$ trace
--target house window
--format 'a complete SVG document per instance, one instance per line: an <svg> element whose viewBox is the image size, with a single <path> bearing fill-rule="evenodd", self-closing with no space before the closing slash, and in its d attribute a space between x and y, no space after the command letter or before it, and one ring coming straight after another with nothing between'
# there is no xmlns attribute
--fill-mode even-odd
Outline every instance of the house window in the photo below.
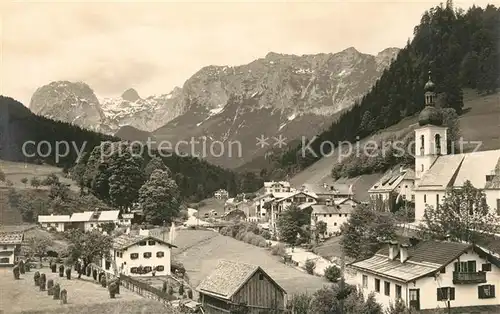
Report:
<svg viewBox="0 0 500 314"><path fill-rule="evenodd" d="M90 224L91 229L93 227L95 226L92 224Z"/></svg>
<svg viewBox="0 0 500 314"><path fill-rule="evenodd" d="M160 265L161 266L156 266L156 271L160 271L158 272L164 271L164 266Z"/></svg>
<svg viewBox="0 0 500 314"><path fill-rule="evenodd" d="M156 242L151 240L149 242L148 240L148 245L152 246L156 244Z"/></svg>
<svg viewBox="0 0 500 314"><path fill-rule="evenodd" d="M133 259L131 260L136 259L140 256L139 255L138 253L131 253L130 255L130 259Z"/></svg>
<svg viewBox="0 0 500 314"><path fill-rule="evenodd" d="M139 246L145 246L146 245L146 241L141 241L140 243L139 241Z"/></svg>
<svg viewBox="0 0 500 314"><path fill-rule="evenodd" d="M495 286L493 285L481 285L483 286L478 286L478 298L480 299L495 298Z"/></svg>
<svg viewBox="0 0 500 314"><path fill-rule="evenodd" d="M164 252L160 251L156 253L156 257L160 258L163 257L164 257Z"/></svg>
<svg viewBox="0 0 500 314"><path fill-rule="evenodd" d="M335 221L334 226L337 226L337 223Z"/></svg>
<svg viewBox="0 0 500 314"><path fill-rule="evenodd" d="M451 300L455 300L455 288L448 287L445 287L441 288L437 288L437 301L444 301Z"/></svg>
<svg viewBox="0 0 500 314"><path fill-rule="evenodd" d="M482 270L483 272L490 271L491 271L491 264L489 263L484 263L486 264L482 264Z"/></svg>
<svg viewBox="0 0 500 314"><path fill-rule="evenodd" d="M327 214L324 214L324 217L327 217Z"/></svg>
<svg viewBox="0 0 500 314"><path fill-rule="evenodd" d="M425 193L424 195L424 203L426 203L427 202L426 195Z"/></svg>
<svg viewBox="0 0 500 314"><path fill-rule="evenodd" d="M384 281L384 293L386 296L390 296L390 282Z"/></svg>
<svg viewBox="0 0 500 314"><path fill-rule="evenodd" d="M439 209L439 194L436 194L436 208Z"/></svg>
<svg viewBox="0 0 500 314"><path fill-rule="evenodd" d="M259 280L264 280L264 276L261 272L259 275Z"/></svg>
<svg viewBox="0 0 500 314"><path fill-rule="evenodd" d="M379 279L375 279L375 290L376 292L380 292L380 281Z"/></svg>
<svg viewBox="0 0 500 314"><path fill-rule="evenodd" d="M107 261L105 261L105 269L108 270L111 268L111 262Z"/></svg>
<svg viewBox="0 0 500 314"><path fill-rule="evenodd" d="M476 272L476 261L467 261L465 262L457 262L454 264L455 268L455 271L463 273L471 273Z"/></svg>
<svg viewBox="0 0 500 314"><path fill-rule="evenodd" d="M151 266L147 266L145 267L144 268L144 273L148 273L152 271L152 267Z"/></svg>
<svg viewBox="0 0 500 314"><path fill-rule="evenodd" d="M3 246L3 250L7 250L9 248L7 246Z"/></svg>
<svg viewBox="0 0 500 314"><path fill-rule="evenodd" d="M130 270L131 273L133 274L137 273L137 267L132 267Z"/></svg>
<svg viewBox="0 0 500 314"><path fill-rule="evenodd" d="M500 199L497 199L497 208L496 209L497 215L500 215Z"/></svg>
<svg viewBox="0 0 500 314"><path fill-rule="evenodd" d="M329 214L329 217L332 217L332 214Z"/></svg>
<svg viewBox="0 0 500 314"><path fill-rule="evenodd" d="M399 299L401 299L402 292L402 288L401 286L396 284L395 287L396 298Z"/></svg>
<svg viewBox="0 0 500 314"><path fill-rule="evenodd" d="M363 288L367 288L368 286L368 279L367 275L362 275L362 284Z"/></svg>
<svg viewBox="0 0 500 314"><path fill-rule="evenodd" d="M411 196L412 201L414 202L415 200L415 196L413 193Z"/></svg>
<svg viewBox="0 0 500 314"><path fill-rule="evenodd" d="M342 214L339 214L339 217L342 217Z"/></svg>
<svg viewBox="0 0 500 314"><path fill-rule="evenodd" d="M421 164L421 172L424 172L424 166L425 165Z"/></svg>
<svg viewBox="0 0 500 314"><path fill-rule="evenodd" d="M446 267L444 267L440 269L440 273L446 273Z"/></svg>
<svg viewBox="0 0 500 314"><path fill-rule="evenodd" d="M151 258L152 254L151 252L144 252L143 255L144 258Z"/></svg>

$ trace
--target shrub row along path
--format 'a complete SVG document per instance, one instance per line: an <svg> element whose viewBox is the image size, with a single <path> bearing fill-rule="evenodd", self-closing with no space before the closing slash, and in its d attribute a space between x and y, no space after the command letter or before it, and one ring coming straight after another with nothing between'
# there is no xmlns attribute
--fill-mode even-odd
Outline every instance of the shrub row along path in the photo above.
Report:
<svg viewBox="0 0 500 314"><path fill-rule="evenodd" d="M173 250L173 256L185 266L191 284L195 287L207 276L212 272L219 260L226 260L242 262L261 266L274 279L291 295L295 293L304 292L312 293L326 285L330 284L324 278L309 275L304 272L282 263L280 257L271 255L267 249L254 246L232 238L224 236L212 231L196 230L179 230L174 242L174 244L179 247Z"/></svg>
<svg viewBox="0 0 500 314"><path fill-rule="evenodd" d="M72 278L69 280L64 277L59 277L59 273L51 273L50 268L35 269L20 275L20 280L15 280L12 272L12 268L0 268L0 313L19 313L25 311L46 311L58 309L62 307L87 306L94 304L107 303L113 302L118 303L128 301L141 300L142 297L126 289L120 289L120 294L114 299L110 299L107 288L90 281L76 279L76 271L72 271ZM68 293L67 304L61 305L59 300L53 300L53 296L49 296L47 291L40 291L38 286L35 286L33 276L37 270L41 273L45 273L47 280L54 279L54 283L60 283L61 289L66 289Z"/></svg>

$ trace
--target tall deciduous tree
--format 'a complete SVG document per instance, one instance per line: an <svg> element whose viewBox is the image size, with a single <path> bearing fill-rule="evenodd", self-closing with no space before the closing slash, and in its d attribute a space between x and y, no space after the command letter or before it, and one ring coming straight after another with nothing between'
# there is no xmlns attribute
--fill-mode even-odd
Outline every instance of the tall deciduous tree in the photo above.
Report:
<svg viewBox="0 0 500 314"><path fill-rule="evenodd" d="M169 177L167 172L162 170L154 170L149 179L139 190L139 203L143 210L146 222L159 225L165 221L167 223L171 222L173 218L177 216L179 212L180 202L180 194L177 186L174 180Z"/></svg>
<svg viewBox="0 0 500 314"><path fill-rule="evenodd" d="M474 187L470 181L466 181L460 189L449 189L444 197L442 203L436 208L432 206L427 207L424 214L424 221L421 225L421 229L425 235L432 238L441 239L451 238L453 240L458 240L470 242L475 242L481 238L481 234L486 234L497 233L497 228L499 221L498 217L489 207L486 202L486 198L484 192Z"/></svg>
<svg viewBox="0 0 500 314"><path fill-rule="evenodd" d="M49 246L53 245L53 241L47 236L39 235L40 236L35 236L27 239L27 255L40 257L39 258L41 262L43 256L46 252Z"/></svg>
<svg viewBox="0 0 500 314"><path fill-rule="evenodd" d="M281 240L287 243L291 244L295 244L298 236L302 238L307 238L310 236L306 234L306 231L303 226L309 225L310 221L310 210L301 210L297 205L291 205L288 209L279 216L277 223L278 232Z"/></svg>
<svg viewBox="0 0 500 314"><path fill-rule="evenodd" d="M147 180L150 177L154 170L161 170L166 171L169 176L170 177L171 177L171 173L167 166L166 166L161 158L157 156L154 156L148 163L145 168L144 170L146 178Z"/></svg>
<svg viewBox="0 0 500 314"><path fill-rule="evenodd" d="M83 262L83 267L80 267L81 270L79 274L79 279L82 273L90 263L100 261L101 259L109 254L111 247L111 238L95 230L90 232L85 233L78 229L73 229L68 236L70 242L69 251L69 260L73 263L77 262L80 258Z"/></svg>
<svg viewBox="0 0 500 314"><path fill-rule="evenodd" d="M133 202L137 200L139 190L144 182L144 174L141 169L143 161L142 156L127 151L117 154L115 154L111 160L109 170L111 174L109 178L109 194L112 204L120 208L130 207Z"/></svg>
<svg viewBox="0 0 500 314"><path fill-rule="evenodd" d="M384 240L395 238L395 223L393 218L387 213L373 211L364 206L360 206L354 210L346 223L341 226L342 235L341 244L346 255L356 259L370 256L376 252L381 246Z"/></svg>

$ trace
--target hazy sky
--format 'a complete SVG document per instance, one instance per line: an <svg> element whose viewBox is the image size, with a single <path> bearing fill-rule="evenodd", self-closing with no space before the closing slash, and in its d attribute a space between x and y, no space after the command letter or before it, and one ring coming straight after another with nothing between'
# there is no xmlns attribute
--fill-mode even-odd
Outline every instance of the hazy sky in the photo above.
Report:
<svg viewBox="0 0 500 314"><path fill-rule="evenodd" d="M1 21L0 32L2 58L0 62L0 93L15 98L28 105L32 94L38 87L56 80L84 81L89 84L100 98L118 96L127 88L134 87L143 98L153 94L167 93L175 86L181 86L187 78L205 65L239 65L263 57L270 51L292 54L307 54L337 52L352 46L364 53L375 54L388 47L402 47L411 36L424 11L440 2L427 0L359 1L246 1L188 1L139 3L114 1L85 3L64 1L8 3L0 4ZM455 6L468 7L475 3L482 6L492 1L455 1Z"/></svg>

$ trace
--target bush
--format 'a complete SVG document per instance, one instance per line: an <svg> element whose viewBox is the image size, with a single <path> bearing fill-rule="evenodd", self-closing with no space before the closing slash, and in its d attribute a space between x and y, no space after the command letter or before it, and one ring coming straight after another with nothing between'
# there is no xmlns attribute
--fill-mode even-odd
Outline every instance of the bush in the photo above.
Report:
<svg viewBox="0 0 500 314"><path fill-rule="evenodd" d="M18 263L20 274L25 274L25 264L23 260L20 260Z"/></svg>
<svg viewBox="0 0 500 314"><path fill-rule="evenodd" d="M64 267L65 266L61 265L59 267L59 277L64 277Z"/></svg>
<svg viewBox="0 0 500 314"><path fill-rule="evenodd" d="M327 280L334 283L338 281L339 280L341 276L341 272L339 268L334 265L329 265L325 270L324 275Z"/></svg>
<svg viewBox="0 0 500 314"><path fill-rule="evenodd" d="M19 280L20 278L20 269L18 265L17 265L13 268L13 272L14 278L15 280Z"/></svg>
<svg viewBox="0 0 500 314"><path fill-rule="evenodd" d="M60 299L60 289L61 291L59 283L56 283L53 288L53 299L56 300Z"/></svg>
<svg viewBox="0 0 500 314"><path fill-rule="evenodd" d="M43 272L41 275L40 273L39 283L40 291L45 291L46 285L46 276Z"/></svg>
<svg viewBox="0 0 500 314"><path fill-rule="evenodd" d="M40 273L37 270L34 275L34 280L35 286L39 286Z"/></svg>
<svg viewBox="0 0 500 314"><path fill-rule="evenodd" d="M271 233L267 230L263 230L261 234L261 235L264 239L269 240L271 239Z"/></svg>
<svg viewBox="0 0 500 314"><path fill-rule="evenodd" d="M280 243L271 247L271 254L277 256L284 256L286 253L286 249L284 244Z"/></svg>
<svg viewBox="0 0 500 314"><path fill-rule="evenodd" d="M103 288L104 286L104 289L107 285L106 277L103 273L100 280L100 282Z"/></svg>
<svg viewBox="0 0 500 314"><path fill-rule="evenodd" d="M66 289L63 289L60 293L61 304L67 304L67 293Z"/></svg>
<svg viewBox="0 0 500 314"><path fill-rule="evenodd" d="M162 288L162 292L165 293L167 292L167 282L163 282Z"/></svg>
<svg viewBox="0 0 500 314"><path fill-rule="evenodd" d="M49 279L47 282L47 287L48 295L53 295L53 291L54 283L53 279Z"/></svg>
<svg viewBox="0 0 500 314"><path fill-rule="evenodd" d="M304 265L304 267L308 274L314 275L312 274L314 274L315 267L316 269L316 264L313 260L307 259Z"/></svg>
<svg viewBox="0 0 500 314"><path fill-rule="evenodd" d="M115 295L117 290L117 286L118 286L116 282L111 282L108 287L108 291L109 291L110 298L115 298Z"/></svg>
<svg viewBox="0 0 500 314"><path fill-rule="evenodd" d="M71 278L71 268L67 268L66 271L66 277L69 281Z"/></svg>

